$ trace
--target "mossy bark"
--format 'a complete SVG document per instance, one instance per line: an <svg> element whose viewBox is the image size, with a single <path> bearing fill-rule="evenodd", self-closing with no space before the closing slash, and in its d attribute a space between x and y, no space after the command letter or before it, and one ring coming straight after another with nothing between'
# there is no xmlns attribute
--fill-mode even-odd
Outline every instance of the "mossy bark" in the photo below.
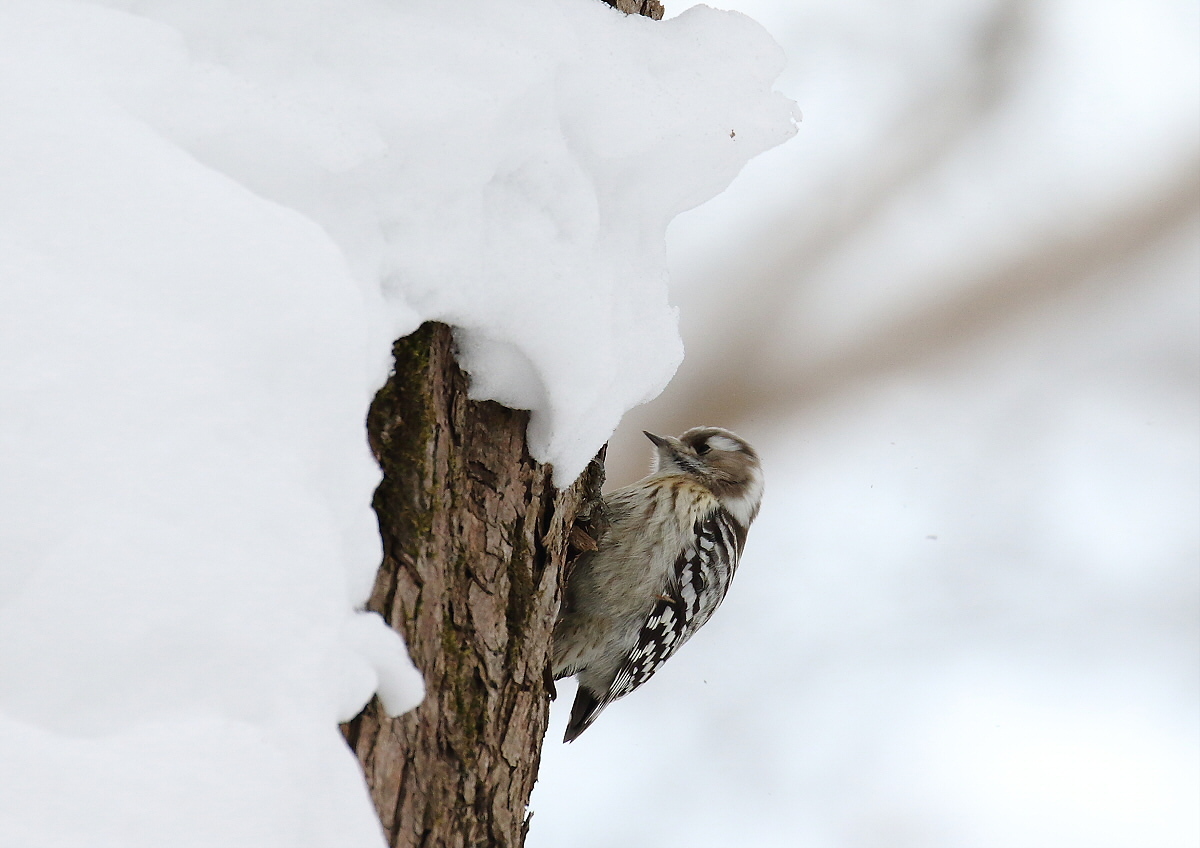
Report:
<svg viewBox="0 0 1200 848"><path fill-rule="evenodd" d="M395 719L387 718L376 699L343 730L361 761L381 822L392 846L521 846L528 826L525 810L536 777L549 706L547 667L553 623L559 607L561 578L576 547L589 541L574 525L594 514L604 472L598 459L568 491L554 489L549 468L530 458L524 441L529 413L467 398L467 379L454 361L451 329L441 324L428 324L395 344L395 372L373 402L367 420L370 442L385 474L374 501L384 545L384 558L368 608L380 612L406 639L413 660L424 675L428 693L419 709Z"/></svg>

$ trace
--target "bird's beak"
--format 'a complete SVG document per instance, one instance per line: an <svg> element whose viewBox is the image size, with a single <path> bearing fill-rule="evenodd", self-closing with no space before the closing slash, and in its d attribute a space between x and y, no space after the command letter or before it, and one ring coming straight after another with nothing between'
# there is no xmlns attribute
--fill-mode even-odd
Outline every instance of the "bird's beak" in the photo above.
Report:
<svg viewBox="0 0 1200 848"><path fill-rule="evenodd" d="M656 435L647 431L643 431L644 434L655 446L660 448L669 446L669 442L666 438Z"/></svg>

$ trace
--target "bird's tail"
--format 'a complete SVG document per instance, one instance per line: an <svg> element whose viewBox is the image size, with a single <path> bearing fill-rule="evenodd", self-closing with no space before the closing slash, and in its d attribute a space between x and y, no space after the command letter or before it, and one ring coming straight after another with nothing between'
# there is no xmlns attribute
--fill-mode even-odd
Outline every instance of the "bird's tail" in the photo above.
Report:
<svg viewBox="0 0 1200 848"><path fill-rule="evenodd" d="M564 738L564 742L572 742L589 727L608 703L607 700L598 699L590 689L581 683L578 688L573 704L570 718Z"/></svg>

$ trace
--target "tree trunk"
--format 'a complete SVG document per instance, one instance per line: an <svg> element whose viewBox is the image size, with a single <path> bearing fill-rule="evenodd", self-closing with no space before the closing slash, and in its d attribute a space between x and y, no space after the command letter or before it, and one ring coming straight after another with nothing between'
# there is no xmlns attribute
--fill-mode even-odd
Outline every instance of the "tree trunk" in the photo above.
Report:
<svg viewBox="0 0 1200 848"><path fill-rule="evenodd" d="M369 441L385 475L374 497L385 554L368 605L405 636L412 659L424 675L428 696L419 708L394 720L385 716L376 698L342 730L362 764L383 827L392 848L521 848L529 825L525 811L537 774L553 688L548 665L552 631L570 561L599 536L599 497L604 477L603 450L570 489L560 493L551 484L550 469L531 459L524 440L529 413L467 398L467 379L454 361L452 333L446 325L428 324L394 344L395 371L374 400L367 421ZM661 20L664 8L659 0L604 0L623 12Z"/></svg>
<svg viewBox="0 0 1200 848"><path fill-rule="evenodd" d="M383 827L392 846L521 846L527 829L526 807L536 776L549 709L548 653L571 541L587 547L590 535L572 534L577 517L587 520L599 495L604 470L599 456L573 487L561 493L552 486L549 468L531 459L524 444L528 413L467 398L467 379L454 361L451 330L443 324L429 324L394 345L395 371L372 405L367 419L370 442L385 474L374 500L384 544L384 558L368 608L380 612L406 639L413 660L424 675L428 693L421 707L396 719L387 718L376 699L343 730L363 766Z"/></svg>

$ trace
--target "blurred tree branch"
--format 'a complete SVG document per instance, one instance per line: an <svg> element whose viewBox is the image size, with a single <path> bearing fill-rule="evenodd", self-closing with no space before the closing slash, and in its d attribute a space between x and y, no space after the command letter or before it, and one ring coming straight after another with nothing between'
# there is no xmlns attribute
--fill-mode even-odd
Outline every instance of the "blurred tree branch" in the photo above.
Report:
<svg viewBox="0 0 1200 848"><path fill-rule="evenodd" d="M1187 166L1184 178L1116 210L1081 233L1062 233L988 275L972 281L964 289L912 317L892 323L832 359L796 369L777 382L760 383L747 399L754 414L779 415L823 396L890 371L908 369L933 359L949 356L996 329L1050 307L1064 296L1084 287L1107 268L1129 260L1185 224L1200 210L1200 157Z"/></svg>
<svg viewBox="0 0 1200 848"><path fill-rule="evenodd" d="M1082 232L1063 232L1017 256L1010 263L968 283L922 311L893 321L832 355L813 361L773 361L762 328L753 342L739 335L725 338L720 350L708 350L703 372L694 366L686 379L676 379L657 403L661 412L654 425L673 432L699 422L720 422L734 426L750 417L778 418L890 372L914 368L936 359L952 356L987 334L1024 319L1088 285L1105 268L1133 258L1192 219L1200 208L1200 157L1196 158L1183 169L1185 175L1113 210Z"/></svg>

